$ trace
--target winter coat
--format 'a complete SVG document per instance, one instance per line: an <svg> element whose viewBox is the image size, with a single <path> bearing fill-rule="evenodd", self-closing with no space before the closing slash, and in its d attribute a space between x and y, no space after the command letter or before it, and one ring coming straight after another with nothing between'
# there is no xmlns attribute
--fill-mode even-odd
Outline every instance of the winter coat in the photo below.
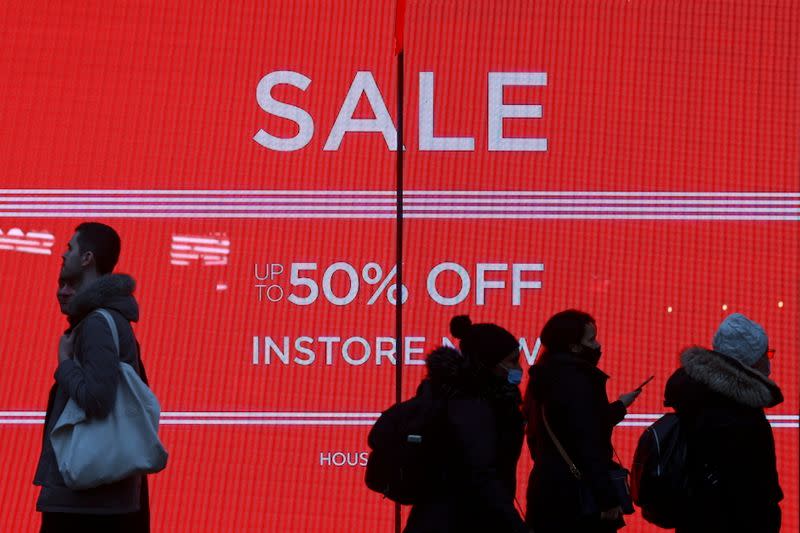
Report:
<svg viewBox="0 0 800 533"><path fill-rule="evenodd" d="M771 427L764 413L764 408L778 405L783 399L780 389L774 382L759 372L721 354L693 346L681 354L681 367L668 380L665 392L665 404L675 409L687 434L687 458L690 487L687 513L682 526L677 531L681 533L698 532L770 533L779 531L781 519L779 504L783 496L778 480L775 446Z"/></svg>
<svg viewBox="0 0 800 533"><path fill-rule="evenodd" d="M526 522L537 532L616 531L623 523L600 520L599 512L581 517L580 494L588 494L602 511L620 505L609 477L609 470L615 467L611 439L613 427L623 420L627 410L620 401L609 402L606 391L607 375L595 366L571 354L565 353L545 353L529 371L530 379L525 401L525 409L528 420L527 441L535 465L528 481ZM550 428L580 472L584 483L583 488L571 473L565 460L559 453L542 420L543 409Z"/></svg>
<svg viewBox="0 0 800 533"><path fill-rule="evenodd" d="M132 294L135 286L134 280L126 275L113 274L100 277L73 297L68 309L68 318L73 334L73 353L71 358L59 363L47 407L41 451L33 483L42 487L36 506L38 511L47 512L93 514L119 514L139 511L142 505L147 505L143 487L143 476L133 476L115 483L86 490L74 490L67 488L60 472L49 436L70 398L91 418L107 416L113 407L120 378L119 361L132 365L142 376L137 342L130 323L138 320L139 312L138 305ZM120 351L118 356L109 326L105 318L94 311L100 307L110 311L118 330Z"/></svg>
<svg viewBox="0 0 800 533"><path fill-rule="evenodd" d="M462 355L454 349L441 348L429 355L427 362L429 377L420 385L422 394L427 387L439 398L446 398L444 412L442 434L442 464L446 479L430 500L413 506L403 533L523 533L528 531L514 505L516 486L516 466L520 455L524 431L524 422L519 408L521 400L518 388L496 378L475 379Z"/></svg>

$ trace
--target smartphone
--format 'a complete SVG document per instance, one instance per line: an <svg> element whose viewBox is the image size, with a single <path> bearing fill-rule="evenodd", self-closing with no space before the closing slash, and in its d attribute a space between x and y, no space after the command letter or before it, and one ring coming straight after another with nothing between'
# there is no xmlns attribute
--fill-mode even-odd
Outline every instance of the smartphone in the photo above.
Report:
<svg viewBox="0 0 800 533"><path fill-rule="evenodd" d="M650 377L645 380L642 384L638 386L636 390L640 390L651 381L654 379L655 375L651 375Z"/></svg>

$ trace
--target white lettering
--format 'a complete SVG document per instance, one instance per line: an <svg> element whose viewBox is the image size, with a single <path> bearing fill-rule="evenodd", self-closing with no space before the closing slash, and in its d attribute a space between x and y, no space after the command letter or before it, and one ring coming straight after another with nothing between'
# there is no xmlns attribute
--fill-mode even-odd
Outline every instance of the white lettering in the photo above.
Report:
<svg viewBox="0 0 800 533"><path fill-rule="evenodd" d="M298 134L291 138L282 138L276 137L260 129L254 137L255 141L266 148L278 151L296 151L306 146L312 138L314 133L314 125L313 118L304 110L298 107L275 100L271 94L271 89L277 85L284 84L291 85L305 91L312 81L305 76L293 71L276 71L268 74L261 79L257 86L256 97L259 106L268 113L295 122L299 128Z"/></svg>
<svg viewBox="0 0 800 533"><path fill-rule="evenodd" d="M376 365L381 365L381 358L387 358L391 364L396 365L396 343L394 337L378 337L376 340ZM389 348L384 350L383 345L389 343Z"/></svg>
<svg viewBox="0 0 800 533"><path fill-rule="evenodd" d="M465 268L457 263L445 262L435 266L429 273L427 280L427 289L430 296L435 302L441 305L450 306L456 305L462 303L467 297L471 288L471 282L469 274ZM438 290L436 283L439 275L445 271L451 271L456 273L461 279L461 288L457 294L453 297L444 297Z"/></svg>
<svg viewBox="0 0 800 533"><path fill-rule="evenodd" d="M313 364L316 358L315 352L311 349L304 346L304 344L309 344L313 343L313 338L305 336L300 336L295 341L295 348L298 353L308 356L304 359L298 356L294 356L294 360L298 365L305 366Z"/></svg>
<svg viewBox="0 0 800 533"><path fill-rule="evenodd" d="M540 263L535 263L531 264L525 263L514 263L512 266L512 306L519 306L521 303L521 289L541 289L542 285L541 281L522 281L521 276L522 272L539 272L544 270L544 264Z"/></svg>
<svg viewBox="0 0 800 533"><path fill-rule="evenodd" d="M547 74L543 72L490 72L488 78L488 151L547 151L547 138L506 138L503 134L503 118L542 118L542 105L507 105L503 103L503 91L505 86L547 86Z"/></svg>
<svg viewBox="0 0 800 533"><path fill-rule="evenodd" d="M271 364L271 354L273 351L284 364L289 364L289 336L283 336L283 350L280 349L272 338L273 337L265 337L265 350L264 361L267 365Z"/></svg>
<svg viewBox="0 0 800 533"><path fill-rule="evenodd" d="M252 364L256 366L259 362L259 357L260 347L259 336L253 336ZM266 365L266 360L265 363Z"/></svg>
<svg viewBox="0 0 800 533"><path fill-rule="evenodd" d="M508 270L508 264L477 263L477 270L476 297L476 305L485 305L485 291L488 289L501 289L505 288L505 281L490 280L486 280L485 276L487 272L500 272Z"/></svg>
<svg viewBox="0 0 800 533"><path fill-rule="evenodd" d="M412 346L412 343L420 343L424 344L426 338L422 337L405 337L404 364L411 366L420 366L425 364L424 359L414 359L412 355L424 353L424 349L422 346L416 347Z"/></svg>
<svg viewBox="0 0 800 533"><path fill-rule="evenodd" d="M447 337L443 337L442 340L442 345L446 347L452 348L456 348L455 344Z"/></svg>
<svg viewBox="0 0 800 533"><path fill-rule="evenodd" d="M329 451L327 452L320 452L320 457L319 462L320 466L333 466L338 468L345 467L366 467L370 453L365 451L359 452L353 452Z"/></svg>
<svg viewBox="0 0 800 533"><path fill-rule="evenodd" d="M538 356L541 349L541 342L539 338L536 339L534 346L532 351L531 351L525 338L520 338L519 341L520 346L520 350L524 356L529 366L533 366Z"/></svg>
<svg viewBox="0 0 800 533"><path fill-rule="evenodd" d="M345 341L342 347L342 358L349 364L356 366L360 366L367 362L371 355L371 349L367 340L361 337L351 337ZM364 354L360 359L353 359L350 355L349 350L351 345L357 342L363 346Z"/></svg>
<svg viewBox="0 0 800 533"><path fill-rule="evenodd" d="M341 339L338 337L320 337L319 341L326 344L326 355L325 359L326 365L333 365L333 353L332 346L334 342L339 342Z"/></svg>
<svg viewBox="0 0 800 533"><path fill-rule="evenodd" d="M474 137L434 137L434 72L420 72L419 79L419 151L474 151Z"/></svg>
<svg viewBox="0 0 800 533"><path fill-rule="evenodd" d="M362 366L373 360L376 366L388 363L395 366L398 357L395 340L391 337L377 337L370 339L361 336L341 337L327 336L315 337L305 335L294 338L288 337L252 336L252 355L251 364L256 365L267 365L276 364L305 366L320 365L330 366L343 363L349 366ZM406 336L402 342L404 364L412 366L423 366L425 362L425 351L433 346L427 346L427 337L417 336ZM537 340L532 351L523 336L519 340L521 352L530 365L534 363L541 348L541 343ZM440 345L455 348L457 343L446 336L442 336Z"/></svg>
<svg viewBox="0 0 800 533"><path fill-rule="evenodd" d="M376 132L382 134L389 150L396 150L397 133L382 96L371 72L365 71L359 71L354 78L324 147L325 151L337 151L346 132ZM373 119L354 119L353 115L360 99L362 94L365 94L375 116Z"/></svg>

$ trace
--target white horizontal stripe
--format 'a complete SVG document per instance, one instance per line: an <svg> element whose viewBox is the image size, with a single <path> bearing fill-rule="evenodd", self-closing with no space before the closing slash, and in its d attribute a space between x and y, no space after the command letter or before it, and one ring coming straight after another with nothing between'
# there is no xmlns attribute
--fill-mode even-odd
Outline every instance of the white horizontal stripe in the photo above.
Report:
<svg viewBox="0 0 800 533"><path fill-rule="evenodd" d="M472 196L491 195L511 197L529 195L570 196L616 196L623 197L638 196L661 197L717 197L800 198L800 192L786 192L700 191L696 192L684 191L577 191L517 190L513 191L503 190L405 190L404 196L448 196L457 195ZM393 190L293 190L284 189L272 190L230 190L180 189L0 189L0 194L30 195L34 194L47 195L79 194L92 195L148 195L152 194L167 195L217 195L224 196L247 195L325 195L337 196L360 195L372 196L379 195L393 195L397 192Z"/></svg>
<svg viewBox="0 0 800 533"><path fill-rule="evenodd" d="M192 417L245 418L250 417L285 418L372 418L376 419L382 413L358 412L297 412L287 411L283 412L235 411L229 412L225 411L221 412L205 411L180 411L176 412L164 412L161 416L170 417L180 417L187 418Z"/></svg>
<svg viewBox="0 0 800 533"><path fill-rule="evenodd" d="M707 191L698 192L682 191L594 191L513 191L491 190L482 191L478 190L444 190L440 191L432 190L404 190L404 195L412 196L417 195L424 196L439 195L446 196L459 195L472 196L487 195L508 196L512 197L528 195L561 196L630 197L638 196L659 198L672 196L677 197L730 197L734 198L743 197L766 198L772 197L779 198L800 198L800 192L731 192L721 191L717 192Z"/></svg>
<svg viewBox="0 0 800 533"><path fill-rule="evenodd" d="M55 237L51 234L45 233L30 232L26 234L26 237L33 239L39 239L49 241L54 241Z"/></svg>
<svg viewBox="0 0 800 533"><path fill-rule="evenodd" d="M41 255L51 255L51 249L46 249L34 247L22 246L18 246L14 249L17 251L34 254Z"/></svg>
<svg viewBox="0 0 800 533"><path fill-rule="evenodd" d="M380 416L381 412L350 412L312 411L308 412L303 411L170 411L161 412L161 417L172 417L187 418L196 417L237 418L258 417L279 418L283 417L300 418L376 418ZM0 417L45 417L45 411L0 411ZM766 419L773 421L800 421L800 414L769 414ZM626 415L626 418L637 419L657 419L667 413L631 413Z"/></svg>
<svg viewBox="0 0 800 533"><path fill-rule="evenodd" d="M72 210L83 210L87 209L123 211L127 212L154 211L175 212L187 211L200 212L240 212L244 211L259 212L268 211L289 213L295 211L371 212L394 212L397 207L393 205L376 206L352 205L340 205L336 206L300 204L292 205L170 205L166 206L153 204L135 205L104 204L98 205L84 204L67 206L33 205L29 206L0 204L0 211L15 209L27 209L37 211L72 213ZM473 212L496 212L500 213L513 212L581 212L586 211L632 213L660 212L679 213L734 213L745 211L750 213L789 214L795 213L800 215L800 206L788 208L780 207L755 207L739 206L731 207L639 206L578 206L574 205L556 206L521 206L516 204L505 206L486 206L478 205L465 207L449 206L405 205L404 210L409 212L420 211L441 212L445 213L454 210Z"/></svg>
<svg viewBox="0 0 800 533"><path fill-rule="evenodd" d="M621 215L609 214L548 214L544 213L518 214L507 214L503 213L491 214L451 214L447 213L437 214L420 214L411 213L404 214L404 218L423 219L528 219L597 220L710 220L746 221L750 220L773 221L800 221L800 213L796 215L768 215L764 214L744 215L704 214L668 215L657 214Z"/></svg>
<svg viewBox="0 0 800 533"><path fill-rule="evenodd" d="M192 260L201 258L199 254L184 253L178 252L171 252L171 257L175 259L192 259Z"/></svg>
<svg viewBox="0 0 800 533"><path fill-rule="evenodd" d="M222 240L211 238L196 237L173 235L172 240L176 243L202 244L215 245L230 245L230 240Z"/></svg>
<svg viewBox="0 0 800 533"><path fill-rule="evenodd" d="M170 212L132 213L84 211L62 213L42 212L0 212L0 218L64 218L71 219L89 217L118 218L141 218L148 219L171 218L243 219L396 219L396 214L352 213L347 214L331 213L214 213L192 212L168 213ZM469 220L473 219L568 220L678 220L695 221L699 220L718 221L800 221L800 215L701 215L672 215L644 214L640 215L544 214L452 214L448 213L432 214L407 213L403 216L408 219L458 219Z"/></svg>
<svg viewBox="0 0 800 533"><path fill-rule="evenodd" d="M92 205L105 204L144 204L158 202L159 207L167 207L176 204L189 204L196 203L202 206L214 204L252 204L256 202L275 203L297 202L299 206L310 203L331 204L354 203L391 205L397 202L394 194L385 198L363 198L356 195L348 197L320 197L308 198L263 196L244 198L205 197L171 198L160 198L156 196L124 197L0 197L0 204L19 205L57 204L61 208L78 205L88 202ZM446 198L416 197L410 196L406 193L403 198L407 204L438 204L445 200L449 203L458 202L464 204L480 204L484 203L522 205L571 205L580 204L591 205L668 204L691 205L750 205L754 206L767 205L780 205L795 206L800 205L800 200L789 200L777 199L771 200L742 198L732 199L727 197L700 199L645 197L635 199L594 197L586 198L533 198L523 197L515 198L486 196L482 198L450 196ZM53 207L45 205L41 208Z"/></svg>
<svg viewBox="0 0 800 533"><path fill-rule="evenodd" d="M334 419L329 420L319 419L290 420L286 419L241 419L237 420L227 419L174 419L168 418L160 421L160 425L269 425L278 426L282 425L289 426L370 426L374 424L374 420L356 420Z"/></svg>
<svg viewBox="0 0 800 533"><path fill-rule="evenodd" d="M0 250L15 251L26 253L30 253L40 255L51 255L51 250L36 247L18 246L6 244L0 242Z"/></svg>
<svg viewBox="0 0 800 533"><path fill-rule="evenodd" d="M751 206L773 205L796 206L800 205L800 200L765 200L720 198L698 199L687 199L675 198L671 199L653 198L641 198L637 199L621 198L494 198L490 197L480 198L462 198L458 197L438 198L431 198L427 197L417 198L404 198L405 203L413 205L418 204L438 204L444 201L449 203L478 204L486 203L495 204L529 205L631 205L640 204L657 206L674 204L681 205L706 205L711 206L718 205ZM328 200L314 199L314 203ZM360 202L365 202L368 200L354 199Z"/></svg>
<svg viewBox="0 0 800 533"><path fill-rule="evenodd" d="M372 419L246 419L229 419L219 418L213 419L181 418L163 418L159 421L161 426L172 425L205 426L210 425L245 426L371 426L376 421ZM44 418L0 418L0 425L40 425L44 423ZM623 427L649 427L652 422L642 421L624 421L617 425ZM787 429L800 427L799 422L772 422L770 427Z"/></svg>
<svg viewBox="0 0 800 533"><path fill-rule="evenodd" d="M23 239L16 238L0 237L0 243L7 244L29 246L45 246L50 247L54 244L51 242L44 244L37 240Z"/></svg>
<svg viewBox="0 0 800 533"><path fill-rule="evenodd" d="M19 195L37 194L42 195L61 195L65 194L82 195L144 195L148 194L171 195L220 195L224 196L239 195L262 195L267 194L282 195L350 195L354 194L371 196L380 195L395 194L395 190L298 190L290 189L268 190L196 189L0 189L0 194Z"/></svg>
<svg viewBox="0 0 800 533"><path fill-rule="evenodd" d="M243 198L233 197L211 197L191 195L184 197L160 197L156 194L146 196L130 196L120 197L116 196L80 197L49 197L41 196L19 197L6 197L0 196L0 202L33 203L44 203L67 204L86 202L97 203L121 203L126 204L130 203L161 202L165 204L194 203L193 202L206 204L215 202L232 204L241 203L251 203L259 201L284 202L309 202L307 201L334 203L344 203L354 201L370 203L387 203L396 201L395 194L389 195L384 198L360 197L356 195L349 197L321 197L316 198L261 195ZM419 199L427 201L430 199ZM511 201L509 200L497 200L501 201Z"/></svg>
<svg viewBox="0 0 800 533"><path fill-rule="evenodd" d="M346 214L304 213L287 214L283 213L215 213L193 212L171 212L122 213L115 211L104 212L96 211L50 212L0 212L0 218L17 218L21 217L36 218L70 218L93 217L118 218L203 218L216 219L287 218L325 219L330 218L353 219L373 218L378 219L396 219L395 213L376 214L372 213L368 214L350 213ZM439 218L434 215L430 218Z"/></svg>
<svg viewBox="0 0 800 533"><path fill-rule="evenodd" d="M205 254L219 254L226 255L230 253L230 249L226 248L221 248L206 246L195 246L191 248L195 251Z"/></svg>

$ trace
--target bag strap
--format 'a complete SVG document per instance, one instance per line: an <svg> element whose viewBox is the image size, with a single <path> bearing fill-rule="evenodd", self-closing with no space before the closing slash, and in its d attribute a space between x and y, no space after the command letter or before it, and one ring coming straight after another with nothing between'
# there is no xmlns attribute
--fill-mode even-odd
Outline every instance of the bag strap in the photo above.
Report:
<svg viewBox="0 0 800 533"><path fill-rule="evenodd" d="M553 432L548 422L544 411L544 407L542 407L541 412L543 421L546 429L551 439L555 445L559 453L567 464L570 472L579 482L582 478L582 475L580 471L571 459Z"/></svg>
<svg viewBox="0 0 800 533"><path fill-rule="evenodd" d="M116 324L113 318L108 310L102 308L96 309L97 313L103 316L107 322L111 331L112 336L116 350L117 356L120 357L120 349L119 336Z"/></svg>
<svg viewBox="0 0 800 533"><path fill-rule="evenodd" d="M115 322L110 312L107 309L99 308L95 311L104 317L110 328L118 357L121 357L118 330ZM149 382L141 358L140 347L137 339L136 343L137 347L137 356L139 368L138 374L144 383L149 386Z"/></svg>

